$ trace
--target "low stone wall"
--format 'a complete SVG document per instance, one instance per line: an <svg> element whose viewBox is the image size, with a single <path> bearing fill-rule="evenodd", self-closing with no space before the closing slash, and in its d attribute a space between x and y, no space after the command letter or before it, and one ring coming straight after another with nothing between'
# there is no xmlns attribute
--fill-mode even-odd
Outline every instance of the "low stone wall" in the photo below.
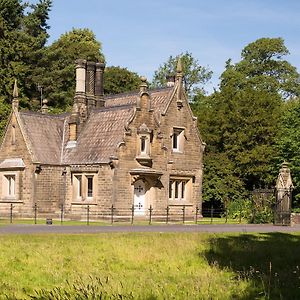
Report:
<svg viewBox="0 0 300 300"><path fill-rule="evenodd" d="M300 224L300 213L291 213L291 225L293 225Z"/></svg>

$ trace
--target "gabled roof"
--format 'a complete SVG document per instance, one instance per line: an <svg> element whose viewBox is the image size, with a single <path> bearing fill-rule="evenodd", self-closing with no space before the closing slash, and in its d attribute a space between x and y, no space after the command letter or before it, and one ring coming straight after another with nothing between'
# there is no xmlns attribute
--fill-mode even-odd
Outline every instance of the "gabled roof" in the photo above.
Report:
<svg viewBox="0 0 300 300"><path fill-rule="evenodd" d="M63 132L63 126L65 115L48 115L39 113L29 112L19 112L19 115L22 122L22 126L25 132L24 132L30 144L31 149L37 162L49 164L58 164L60 160L60 156L62 144Z"/></svg>
<svg viewBox="0 0 300 300"><path fill-rule="evenodd" d="M93 110L88 119L80 131L75 147L68 147L68 137L69 133L68 122L71 114L52 115L33 112L19 112L20 120L26 139L33 154L34 162L49 164L87 164L108 163L111 157L115 156L118 145L123 141L128 121L132 118L139 98L139 92L121 94L105 97L105 106L101 108ZM148 90L151 100L151 107L156 114L160 114L166 106L173 90L172 88Z"/></svg>

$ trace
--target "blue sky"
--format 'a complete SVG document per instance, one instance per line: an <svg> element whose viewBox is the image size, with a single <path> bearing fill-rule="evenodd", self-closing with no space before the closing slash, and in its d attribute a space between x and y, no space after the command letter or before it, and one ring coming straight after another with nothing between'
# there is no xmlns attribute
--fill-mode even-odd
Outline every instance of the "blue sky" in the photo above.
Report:
<svg viewBox="0 0 300 300"><path fill-rule="evenodd" d="M104 54L108 65L122 66L145 76L151 80L155 70L172 55L187 51L191 52L201 65L208 67L214 72L213 78L206 88L209 92L219 84L219 77L224 69L225 61L230 57L235 62L239 60L241 51L247 44L261 37L282 37L291 54L286 59L300 70L300 0L294 0L195 0L85 0L74 0L70 1L62 0L53 0L53 5L49 20L50 30L49 44L58 39L60 35L74 28L89 28L95 33L96 37L102 44Z"/></svg>

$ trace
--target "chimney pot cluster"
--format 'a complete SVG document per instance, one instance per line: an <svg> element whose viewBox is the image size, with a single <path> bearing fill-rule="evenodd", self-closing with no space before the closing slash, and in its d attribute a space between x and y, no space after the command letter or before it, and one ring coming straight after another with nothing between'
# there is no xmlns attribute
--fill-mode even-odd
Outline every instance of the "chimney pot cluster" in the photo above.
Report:
<svg viewBox="0 0 300 300"><path fill-rule="evenodd" d="M103 98L104 94L103 84L105 64L103 63L87 61L83 59L78 59L75 61L76 65L76 85L75 94L71 117L69 121L70 133L72 137L70 135L70 140L77 140L77 135L84 122L86 121L89 115L94 108L104 106L104 102Z"/></svg>

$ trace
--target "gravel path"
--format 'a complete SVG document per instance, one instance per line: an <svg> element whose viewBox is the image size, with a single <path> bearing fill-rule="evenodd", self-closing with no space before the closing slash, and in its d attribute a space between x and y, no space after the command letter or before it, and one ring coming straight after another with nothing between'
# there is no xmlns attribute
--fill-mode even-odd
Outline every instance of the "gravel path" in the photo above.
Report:
<svg viewBox="0 0 300 300"><path fill-rule="evenodd" d="M6 225L0 226L0 234L39 234L43 233L60 234L79 234L92 233L135 232L208 232L212 233L233 232L258 232L262 233L267 232L300 232L300 225L292 226L282 226L264 225L244 224L232 225L228 224L202 225L171 225L173 224L165 225L124 225L102 226L91 226L82 225L78 226L56 225L35 225L13 224L11 225Z"/></svg>

